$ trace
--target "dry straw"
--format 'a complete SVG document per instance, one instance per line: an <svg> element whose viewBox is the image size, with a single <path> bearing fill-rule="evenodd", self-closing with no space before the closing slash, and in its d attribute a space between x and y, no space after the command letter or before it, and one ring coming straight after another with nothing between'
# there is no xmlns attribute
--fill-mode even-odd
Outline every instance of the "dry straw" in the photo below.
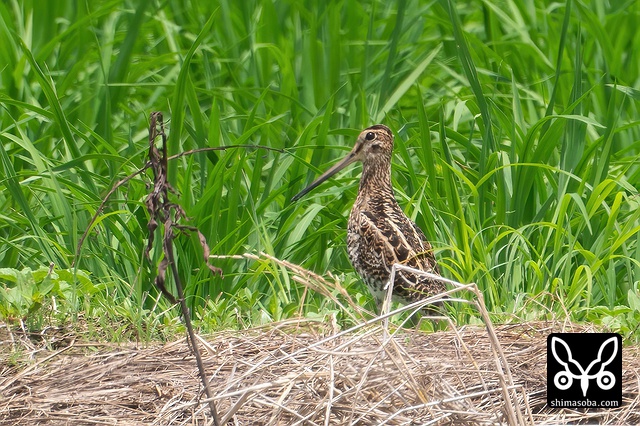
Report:
<svg viewBox="0 0 640 426"><path fill-rule="evenodd" d="M359 325L340 332L333 324L304 319L286 321L258 328L199 337L205 351L203 358L223 425L319 425L544 424L588 423L593 424L639 424L638 391L640 360L637 348L624 347L623 407L613 410L552 410L546 406L546 336L553 331L594 331L568 323L534 322L494 327L490 322L481 295L475 286L451 283L449 297L468 291L486 324L482 326L457 326L449 321L451 330L432 334L387 326L385 320L399 310L365 320L367 313L355 305L336 279L328 280L298 266L263 254L257 259L285 266L297 281L339 303L353 305ZM9 350L0 350L3 360L0 369L0 424L175 425L208 425L211 421L193 357L184 340L153 348L118 347L72 343L57 352L43 353L27 339L0 328L1 346L34 353L32 365L20 369L8 365ZM405 306L401 310L419 310L438 299L434 298Z"/></svg>

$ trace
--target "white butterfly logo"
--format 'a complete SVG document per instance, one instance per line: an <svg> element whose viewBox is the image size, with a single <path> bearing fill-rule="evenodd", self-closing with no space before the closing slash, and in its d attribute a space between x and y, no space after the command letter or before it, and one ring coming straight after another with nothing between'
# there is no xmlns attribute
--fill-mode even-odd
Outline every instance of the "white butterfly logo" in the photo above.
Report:
<svg viewBox="0 0 640 426"><path fill-rule="evenodd" d="M615 385L616 381L614 374L604 369L614 360L618 350L618 341L615 336L610 338L603 342L599 349L597 358L589 364L587 368L583 369L581 365L573 358L571 350L565 341L559 338L554 336L551 341L551 347L553 355L557 362L563 366L565 370L557 373L554 377L554 385L561 390L565 390L571 387L573 383L573 379L579 379L584 398L588 389L590 380L595 379L598 386L603 390L609 390ZM613 349L612 354L606 362L602 360L604 349L608 344L613 344ZM558 345L562 345L568 356L567 360L563 361L557 350ZM579 370L581 374L575 374L570 371L569 364L571 363ZM591 370L599 363L600 369L594 374L590 374Z"/></svg>

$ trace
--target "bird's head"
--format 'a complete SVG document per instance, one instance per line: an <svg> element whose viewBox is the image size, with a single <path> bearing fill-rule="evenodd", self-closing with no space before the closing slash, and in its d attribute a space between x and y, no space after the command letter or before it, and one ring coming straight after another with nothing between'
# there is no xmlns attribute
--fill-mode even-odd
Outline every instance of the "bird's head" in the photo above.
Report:
<svg viewBox="0 0 640 426"><path fill-rule="evenodd" d="M347 156L324 173L306 188L291 199L296 201L347 166L357 161L362 161L366 166L372 164L382 161L389 162L393 151L393 134L387 126L380 124L369 127L362 131L359 135L353 148Z"/></svg>
<svg viewBox="0 0 640 426"><path fill-rule="evenodd" d="M393 143L394 139L391 130L385 125L378 124L370 127L362 131L358 137L355 145L347 158L354 156L354 161L362 161L365 163L376 162L381 160L385 161L389 161L393 150Z"/></svg>

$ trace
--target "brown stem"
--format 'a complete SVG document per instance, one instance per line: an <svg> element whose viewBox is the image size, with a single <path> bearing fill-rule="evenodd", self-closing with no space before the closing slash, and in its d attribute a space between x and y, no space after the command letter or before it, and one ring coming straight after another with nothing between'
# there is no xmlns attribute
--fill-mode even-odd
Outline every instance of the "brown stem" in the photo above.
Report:
<svg viewBox="0 0 640 426"><path fill-rule="evenodd" d="M188 341L195 356L200 376L206 395L212 418L215 426L220 424L215 404L213 400L213 393L209 384L190 316L190 312L185 299L182 285L176 264L173 248L173 241L175 237L174 229L191 230L197 230L206 258L209 254L209 249L203 236L197 228L181 226L176 222L185 217L184 211L179 204L172 203L169 199L169 193L171 189L167 175L167 137L164 131L161 112L153 112L150 117L149 140L149 164L154 174L154 186L145 201L149 215L148 230L149 234L145 257L149 258L155 234L160 223L164 225L162 246L164 253L164 257L158 266L158 272L154 283L172 303L176 303L176 299L167 289L165 285L167 265L171 269L178 295L177 301L180 305L183 318L187 327ZM156 136L161 136L162 140L161 154L155 144ZM210 267L213 272L217 269Z"/></svg>
<svg viewBox="0 0 640 426"><path fill-rule="evenodd" d="M175 262L172 246L171 245L166 248L166 252L172 272L178 295L178 299L189 337L192 349L195 356L200 375L208 401L209 406L213 420L215 426L220 426L218 414L213 398L213 393L208 382L205 369L197 342L195 333L192 326L189 309L186 303L181 282Z"/></svg>

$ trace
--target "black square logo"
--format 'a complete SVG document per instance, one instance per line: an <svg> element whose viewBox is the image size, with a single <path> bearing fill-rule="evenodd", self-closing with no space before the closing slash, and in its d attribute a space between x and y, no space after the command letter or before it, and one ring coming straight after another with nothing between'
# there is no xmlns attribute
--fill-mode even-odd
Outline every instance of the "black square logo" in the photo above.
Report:
<svg viewBox="0 0 640 426"><path fill-rule="evenodd" d="M573 408L604 407L609 408L620 407L622 403L622 339L619 334L611 333L553 333L548 336L547 343L547 404L553 408Z"/></svg>

